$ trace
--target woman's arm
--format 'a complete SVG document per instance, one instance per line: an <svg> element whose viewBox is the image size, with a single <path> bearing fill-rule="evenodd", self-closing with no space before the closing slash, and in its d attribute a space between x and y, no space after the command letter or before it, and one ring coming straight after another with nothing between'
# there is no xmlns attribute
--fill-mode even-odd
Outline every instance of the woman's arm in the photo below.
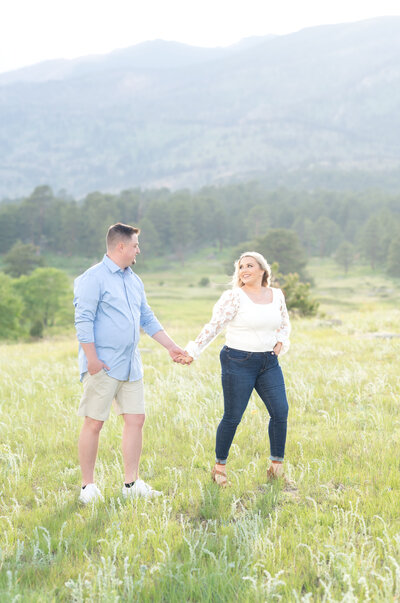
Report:
<svg viewBox="0 0 400 603"><path fill-rule="evenodd" d="M281 349L276 351L277 354L283 354L287 352L290 346L290 340L289 340L291 329L290 321L286 306L285 299L283 292L279 289L279 293L280 299L279 301L280 305L281 323L280 327L276 330L277 344L281 343Z"/></svg>
<svg viewBox="0 0 400 603"><path fill-rule="evenodd" d="M233 289L224 292L214 307L211 320L205 325L196 339L189 342L185 349L192 358L196 359L201 353L216 337L223 329L236 315L238 311L240 303L239 294L238 290Z"/></svg>

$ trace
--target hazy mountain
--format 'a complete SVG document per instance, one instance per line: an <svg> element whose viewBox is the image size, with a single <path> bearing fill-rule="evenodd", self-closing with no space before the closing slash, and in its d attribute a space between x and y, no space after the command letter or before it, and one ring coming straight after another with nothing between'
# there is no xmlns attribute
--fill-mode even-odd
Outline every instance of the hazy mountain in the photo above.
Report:
<svg viewBox="0 0 400 603"><path fill-rule="evenodd" d="M356 170L357 176L377 174L377 182L396 181L400 161L400 17L390 17L350 24L309 28L294 34L251 39L227 48L204 49L158 40L100 56L67 61L51 61L0 76L0 114L2 125L0 136L0 196L24 194L41 182L80 195L95 189L114 190L136 186L194 186L253 175L284 183L284 173L290 181L296 173L302 179L312 174L350 172Z"/></svg>
<svg viewBox="0 0 400 603"><path fill-rule="evenodd" d="M67 79L125 69L129 70L136 69L140 70L147 69L173 69L197 64L215 60L260 44L277 36L258 36L256 37L246 38L231 46L211 48L195 47L180 43L157 40L146 42L127 48L116 50L107 55L92 55L70 60L62 59L46 61L16 70L0 74L0 86L24 82L42 82Z"/></svg>

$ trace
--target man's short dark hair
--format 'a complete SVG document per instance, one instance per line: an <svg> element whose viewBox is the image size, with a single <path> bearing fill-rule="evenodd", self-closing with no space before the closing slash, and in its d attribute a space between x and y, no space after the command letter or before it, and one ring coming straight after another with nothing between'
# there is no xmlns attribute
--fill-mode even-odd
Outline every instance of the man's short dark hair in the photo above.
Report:
<svg viewBox="0 0 400 603"><path fill-rule="evenodd" d="M135 234L139 234L141 229L128 225L121 223L117 223L109 227L106 238L106 244L108 249L113 249L117 243L121 240L126 240L131 238Z"/></svg>

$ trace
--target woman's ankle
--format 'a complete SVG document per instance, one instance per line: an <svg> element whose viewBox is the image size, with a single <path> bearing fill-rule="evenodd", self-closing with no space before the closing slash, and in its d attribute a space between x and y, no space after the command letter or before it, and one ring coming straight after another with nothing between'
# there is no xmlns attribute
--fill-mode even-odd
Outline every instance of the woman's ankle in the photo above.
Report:
<svg viewBox="0 0 400 603"><path fill-rule="evenodd" d="M276 461L272 460L271 463L268 473L271 476L279 477L283 476L284 471L283 470L283 461Z"/></svg>
<svg viewBox="0 0 400 603"><path fill-rule="evenodd" d="M215 463L215 467L216 467L220 470L226 471L226 463L221 463L217 461Z"/></svg>

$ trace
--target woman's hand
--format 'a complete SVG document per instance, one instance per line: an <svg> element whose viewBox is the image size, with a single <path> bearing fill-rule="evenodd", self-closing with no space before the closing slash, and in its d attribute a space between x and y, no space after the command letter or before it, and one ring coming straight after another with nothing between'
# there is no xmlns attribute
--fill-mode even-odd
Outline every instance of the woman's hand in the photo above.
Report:
<svg viewBox="0 0 400 603"><path fill-rule="evenodd" d="M276 356L280 356L279 355L282 349L282 345L283 346L282 342L277 342L277 343L273 349L274 352Z"/></svg>
<svg viewBox="0 0 400 603"><path fill-rule="evenodd" d="M184 365L190 365L193 361L193 357L191 356L185 351L184 354L179 355L175 361L176 362L177 362Z"/></svg>

